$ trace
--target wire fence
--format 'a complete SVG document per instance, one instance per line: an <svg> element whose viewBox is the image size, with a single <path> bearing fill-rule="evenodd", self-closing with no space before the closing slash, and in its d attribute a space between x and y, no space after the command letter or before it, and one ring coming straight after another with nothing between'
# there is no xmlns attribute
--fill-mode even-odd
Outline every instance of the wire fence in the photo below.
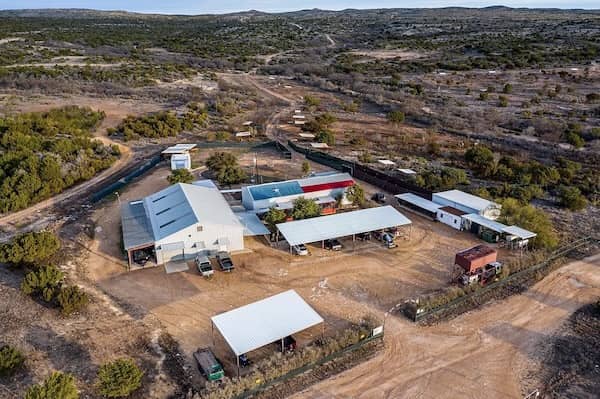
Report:
<svg viewBox="0 0 600 399"><path fill-rule="evenodd" d="M411 193L422 197L431 201L432 196L432 192L421 187L411 182L353 161L346 160L320 151L316 151L302 147L288 140L288 146L294 150L305 155L307 159L330 167L343 172L346 172L358 179L366 182L383 190L394 194Z"/></svg>
<svg viewBox="0 0 600 399"><path fill-rule="evenodd" d="M501 290L520 279L529 277L542 270L550 266L552 262L576 250L588 245L595 243L600 242L600 239L592 237L585 237L572 242L562 247L555 251L546 259L542 262L512 274L505 278L488 285L471 293L459 297L444 304L428 310L424 310L420 308L418 302L416 306L404 309L405 315L416 322L425 319L452 309L470 301L475 304L481 304L490 299L483 299L490 291Z"/></svg>

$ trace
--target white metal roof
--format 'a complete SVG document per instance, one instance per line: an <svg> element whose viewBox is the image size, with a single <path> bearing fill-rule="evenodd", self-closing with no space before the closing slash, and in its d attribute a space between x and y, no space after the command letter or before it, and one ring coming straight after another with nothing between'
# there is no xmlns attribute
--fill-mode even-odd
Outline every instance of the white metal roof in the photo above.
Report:
<svg viewBox="0 0 600 399"><path fill-rule="evenodd" d="M388 159L380 159L377 161L381 164L388 166L395 166L396 164L396 163Z"/></svg>
<svg viewBox="0 0 600 399"><path fill-rule="evenodd" d="M196 144L177 144L174 146L169 147L163 151L162 150L162 154L178 154L185 153L196 147Z"/></svg>
<svg viewBox="0 0 600 399"><path fill-rule="evenodd" d="M244 227L244 236L251 236L266 235L270 233L266 226L262 223L255 213L251 212L236 212L235 214L236 216Z"/></svg>
<svg viewBox="0 0 600 399"><path fill-rule="evenodd" d="M314 134L310 133L300 133L299 136L303 138L314 138L315 136Z"/></svg>
<svg viewBox="0 0 600 399"><path fill-rule="evenodd" d="M311 147L316 148L329 148L329 145L327 143L313 142L314 143L310 143Z"/></svg>
<svg viewBox="0 0 600 399"><path fill-rule="evenodd" d="M443 191L445 192L434 193L434 202L436 196L473 209L480 211L487 209L491 205L498 206L498 204L480 197L458 190Z"/></svg>
<svg viewBox="0 0 600 399"><path fill-rule="evenodd" d="M508 234L516 236L524 240L533 238L537 236L537 234L533 232L527 230L514 225L512 226L505 227L503 231Z"/></svg>
<svg viewBox="0 0 600 399"><path fill-rule="evenodd" d="M399 168L398 171L400 171L402 173L412 175L416 174L417 172L411 169L405 168Z"/></svg>
<svg viewBox="0 0 600 399"><path fill-rule="evenodd" d="M173 156L171 158L172 161L186 161L190 160L190 154L188 153L176 153L178 154L173 154Z"/></svg>
<svg viewBox="0 0 600 399"><path fill-rule="evenodd" d="M192 185L198 186L216 189L218 189L217 185L215 184L213 180L209 179L204 179L200 180L197 180L191 183L194 184Z"/></svg>
<svg viewBox="0 0 600 399"><path fill-rule="evenodd" d="M239 132L235 133L235 136L238 137L247 137L252 135L250 131L241 131L243 132Z"/></svg>
<svg viewBox="0 0 600 399"><path fill-rule="evenodd" d="M158 241L194 224L212 224L233 226L243 228L239 221L220 192L216 189L188 184L178 183L147 197L143 200L147 216L150 221L155 241Z"/></svg>
<svg viewBox="0 0 600 399"><path fill-rule="evenodd" d="M355 234L399 226L411 224L411 221L391 206L384 206L354 211L278 224L277 227L290 245L294 245L315 242L330 239L348 236Z"/></svg>
<svg viewBox="0 0 600 399"><path fill-rule="evenodd" d="M323 322L323 318L292 289L281 293L218 315L212 317L211 319L234 353L238 356L277 341L285 337L319 324Z"/></svg>
<svg viewBox="0 0 600 399"><path fill-rule="evenodd" d="M473 214L462 215L461 217L476 223L477 224L499 233L503 233L508 226L484 217L478 214L473 213Z"/></svg>
<svg viewBox="0 0 600 399"><path fill-rule="evenodd" d="M440 208L444 206L433 202L414 194L410 193L405 193L401 194L395 196L395 197L418 207L426 210L430 212L436 212Z"/></svg>

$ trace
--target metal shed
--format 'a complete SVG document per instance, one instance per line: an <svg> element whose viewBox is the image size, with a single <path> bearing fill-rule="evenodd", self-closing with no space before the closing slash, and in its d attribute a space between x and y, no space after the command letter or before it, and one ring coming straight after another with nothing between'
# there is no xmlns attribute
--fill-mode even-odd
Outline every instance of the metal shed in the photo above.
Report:
<svg viewBox="0 0 600 399"><path fill-rule="evenodd" d="M400 226L411 225L411 221L391 206L384 206L343 213L301 220L278 224L277 227L290 245L296 245L355 235L356 234Z"/></svg>
<svg viewBox="0 0 600 399"><path fill-rule="evenodd" d="M215 326L227 343L236 357L239 371L239 356L274 342L281 341L286 337L324 322L323 318L294 290L289 290L212 317L213 335Z"/></svg>

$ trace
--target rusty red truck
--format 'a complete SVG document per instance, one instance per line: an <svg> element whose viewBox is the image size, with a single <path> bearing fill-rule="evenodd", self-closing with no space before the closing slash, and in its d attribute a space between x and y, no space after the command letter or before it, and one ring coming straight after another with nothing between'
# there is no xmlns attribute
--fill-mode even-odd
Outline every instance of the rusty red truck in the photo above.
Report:
<svg viewBox="0 0 600 399"><path fill-rule="evenodd" d="M497 251L486 245L478 245L471 248L458 252L455 256L455 265L461 272L458 281L464 285L468 285L478 282L484 284L495 279L501 272L502 268L502 264L497 261Z"/></svg>

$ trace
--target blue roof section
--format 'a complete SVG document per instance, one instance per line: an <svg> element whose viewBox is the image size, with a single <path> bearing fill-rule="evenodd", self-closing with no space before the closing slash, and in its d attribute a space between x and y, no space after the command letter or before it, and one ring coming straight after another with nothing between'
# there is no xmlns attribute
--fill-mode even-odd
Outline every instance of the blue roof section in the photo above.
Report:
<svg viewBox="0 0 600 399"><path fill-rule="evenodd" d="M281 182L269 184L265 184L258 186L250 187L249 190L254 200L261 200L278 197L294 195L303 194L303 191L300 185L297 181L290 181L288 182Z"/></svg>

